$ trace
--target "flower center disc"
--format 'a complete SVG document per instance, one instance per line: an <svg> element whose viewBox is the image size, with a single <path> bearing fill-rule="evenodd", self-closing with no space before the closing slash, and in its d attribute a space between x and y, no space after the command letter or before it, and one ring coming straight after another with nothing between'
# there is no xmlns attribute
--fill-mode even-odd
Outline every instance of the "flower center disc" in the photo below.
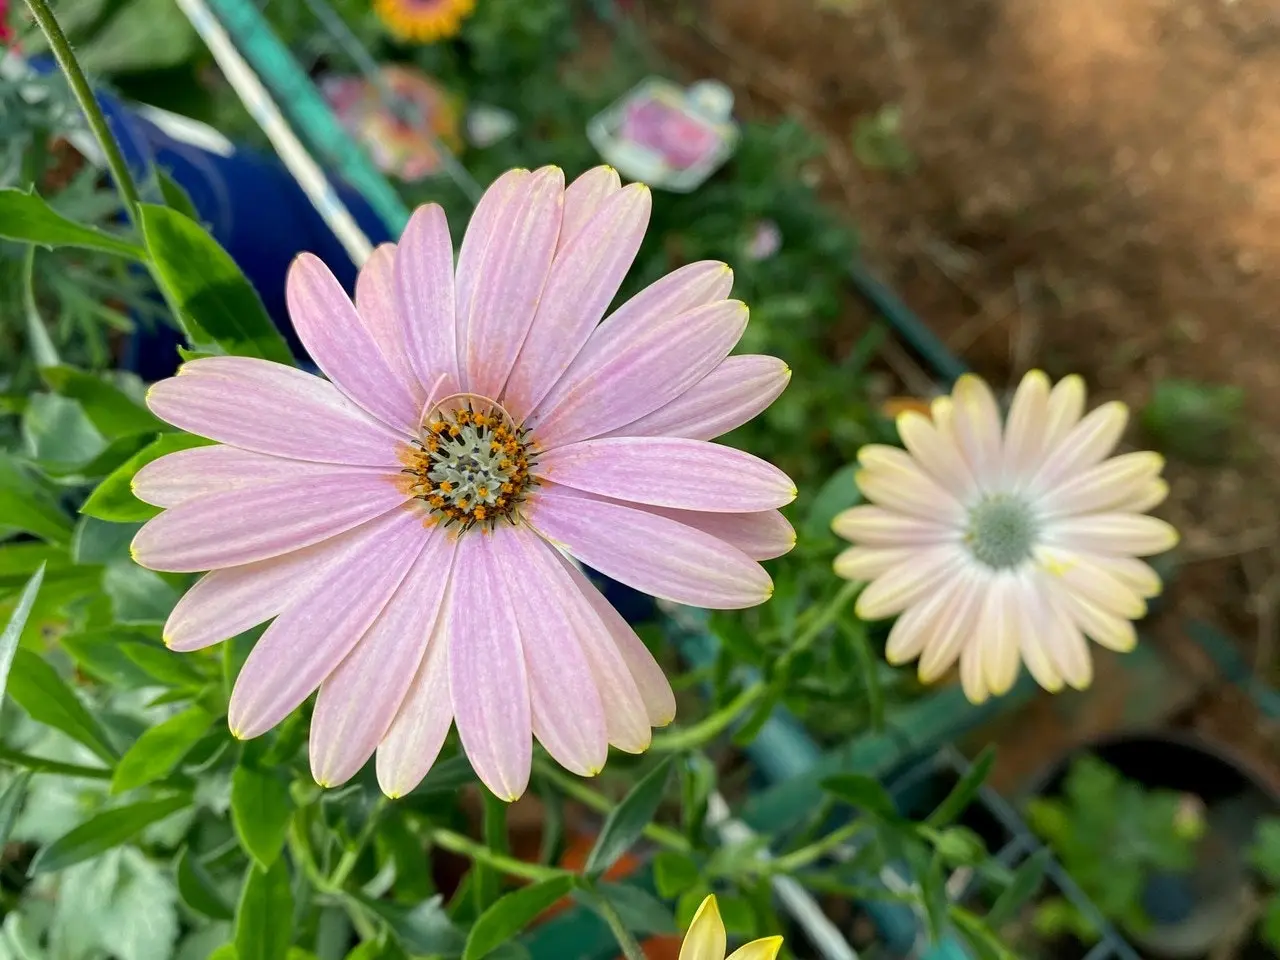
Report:
<svg viewBox="0 0 1280 960"><path fill-rule="evenodd" d="M1017 566L1030 558L1039 534L1039 524L1031 508L1021 499L1004 494L995 494L986 497L970 509L965 540L974 557L989 567L996 569L1005 569Z"/></svg>
<svg viewBox="0 0 1280 960"><path fill-rule="evenodd" d="M530 473L536 458L525 430L517 426L499 404L485 398L459 395L445 398L424 418L419 437L410 447L403 472L411 478L411 492L428 506L435 521L448 525L457 524L464 530L478 524L490 529L502 518L512 522L530 487L537 483Z"/></svg>

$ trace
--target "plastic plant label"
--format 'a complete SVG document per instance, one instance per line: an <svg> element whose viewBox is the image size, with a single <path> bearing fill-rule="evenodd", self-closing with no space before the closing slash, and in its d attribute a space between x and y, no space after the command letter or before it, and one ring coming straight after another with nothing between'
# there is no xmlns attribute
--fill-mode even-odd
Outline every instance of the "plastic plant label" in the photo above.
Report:
<svg viewBox="0 0 1280 960"><path fill-rule="evenodd" d="M484 104L474 104L469 107L465 120L466 137L469 144L480 149L489 147L514 133L517 128L517 121L515 115L501 108Z"/></svg>
<svg viewBox="0 0 1280 960"><path fill-rule="evenodd" d="M685 88L663 78L650 77L590 121L586 133L599 154L629 179L642 181L655 188L684 193L698 188L732 155L739 138L739 128L732 118L733 94L723 83L707 79Z"/></svg>

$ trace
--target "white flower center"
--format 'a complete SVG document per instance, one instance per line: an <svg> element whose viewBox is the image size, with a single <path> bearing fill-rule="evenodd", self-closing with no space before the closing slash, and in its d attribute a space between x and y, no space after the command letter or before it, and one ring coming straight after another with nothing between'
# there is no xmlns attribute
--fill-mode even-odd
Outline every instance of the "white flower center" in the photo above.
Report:
<svg viewBox="0 0 1280 960"><path fill-rule="evenodd" d="M490 528L500 519L514 520L514 514L536 481L530 472L536 459L527 431L513 424L501 407L489 400L452 406L440 405L423 423L420 436L406 455L404 473L409 477L411 492L428 506L434 519L446 525L459 524L464 531L477 524Z"/></svg>
<svg viewBox="0 0 1280 960"><path fill-rule="evenodd" d="M1005 569L1015 567L1030 559L1040 532L1040 523L1031 506L1020 498L1006 493L989 494L969 510L965 541L974 558L992 569Z"/></svg>

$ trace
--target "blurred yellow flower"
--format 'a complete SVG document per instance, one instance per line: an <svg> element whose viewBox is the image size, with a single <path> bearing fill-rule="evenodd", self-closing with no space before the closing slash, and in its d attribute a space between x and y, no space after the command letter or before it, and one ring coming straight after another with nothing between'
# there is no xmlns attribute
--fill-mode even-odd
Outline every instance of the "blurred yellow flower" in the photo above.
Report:
<svg viewBox="0 0 1280 960"><path fill-rule="evenodd" d="M403 39L423 43L431 43L450 38L458 33L464 20L473 12L475 0L374 0L375 12L392 33Z"/></svg>
<svg viewBox="0 0 1280 960"><path fill-rule="evenodd" d="M714 894L709 895L703 901L694 917L679 954L679 960L724 960L727 947L727 936ZM775 960L783 942L783 937L775 936L757 940L742 946L731 955L727 960Z"/></svg>

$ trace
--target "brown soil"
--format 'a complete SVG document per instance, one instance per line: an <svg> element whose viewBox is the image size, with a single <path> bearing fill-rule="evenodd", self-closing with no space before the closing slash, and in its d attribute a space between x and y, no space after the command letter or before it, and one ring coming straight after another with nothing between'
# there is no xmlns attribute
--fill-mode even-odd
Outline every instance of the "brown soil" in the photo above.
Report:
<svg viewBox="0 0 1280 960"><path fill-rule="evenodd" d="M1170 377L1239 385L1246 391L1246 427L1227 462L1211 467L1170 462L1171 497L1160 512L1183 530L1182 567L1171 601L1179 617L1201 617L1240 637L1250 657L1275 679L1275 605L1280 596L1280 316L1280 4L1275 0L1073 0L1066 4L1012 0L702 0L676 8L653 0L638 12L665 52L691 72L722 78L735 87L743 116L796 115L826 139L822 187L851 214L862 234L865 259L964 360L998 386L1010 385L1030 367L1085 374L1097 399L1120 398L1141 410L1155 384ZM889 172L864 168L852 147L857 124L889 105L901 109L900 138L915 158L909 169Z"/></svg>

